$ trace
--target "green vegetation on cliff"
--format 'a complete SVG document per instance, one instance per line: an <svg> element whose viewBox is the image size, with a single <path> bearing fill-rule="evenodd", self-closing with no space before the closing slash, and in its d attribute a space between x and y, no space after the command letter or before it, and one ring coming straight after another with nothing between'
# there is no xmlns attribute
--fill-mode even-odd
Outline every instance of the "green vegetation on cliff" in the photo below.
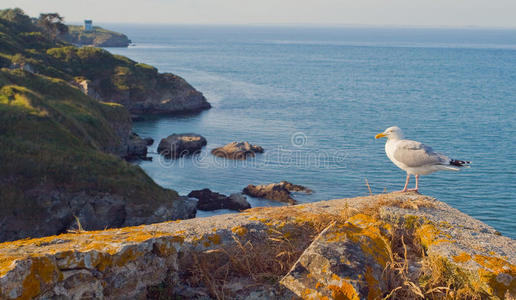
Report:
<svg viewBox="0 0 516 300"><path fill-rule="evenodd" d="M4 11L0 14L0 67L10 67L14 64L21 67L28 66L36 73L65 80L69 82L84 80L99 81L99 92L108 97L117 94L129 92L134 100L150 91L151 81L156 81L158 74L157 69L146 64L138 63L119 55L114 55L103 49L91 47L77 47L57 42L52 42L46 38L39 28L33 25L28 17L24 15L12 17L13 21L1 17L3 15L10 15Z"/></svg>
<svg viewBox="0 0 516 300"><path fill-rule="evenodd" d="M114 56L102 49L88 47L78 48L49 40L21 10L0 10L0 217L2 228L0 240L59 233L68 228L73 221L72 214L77 214L80 209L69 202L77 195L87 199L115 199L126 205L139 206L131 212L142 222L160 206L174 202L178 196L176 192L158 187L139 167L134 166L119 158L127 149L127 140L131 131L131 122L128 110L119 104L98 101L82 93L76 83L79 79L101 78L103 91L117 92L122 90L139 91L144 89L143 84L158 73L155 68L136 63L124 57ZM125 220L119 221L117 225L140 222L128 220L131 213L126 209ZM54 224L48 219L60 217Z"/></svg>
<svg viewBox="0 0 516 300"><path fill-rule="evenodd" d="M42 28L34 25L29 17L25 15L19 10L5 10L0 12L0 68L22 68L39 74L62 79L68 82L76 84L87 94L99 100L121 103L132 113L172 113L196 111L211 108L209 104L201 93L196 90L180 77L169 73L159 73L156 68L145 64L136 62L120 55L114 55L103 49L91 47L76 47L66 43L49 38Z"/></svg>
<svg viewBox="0 0 516 300"><path fill-rule="evenodd" d="M84 45L88 45L100 47L127 47L131 42L126 35L116 32L105 29L97 26L93 27L93 31L84 31L83 26L72 25L68 25L68 33L63 34L59 38L67 42L75 44Z"/></svg>

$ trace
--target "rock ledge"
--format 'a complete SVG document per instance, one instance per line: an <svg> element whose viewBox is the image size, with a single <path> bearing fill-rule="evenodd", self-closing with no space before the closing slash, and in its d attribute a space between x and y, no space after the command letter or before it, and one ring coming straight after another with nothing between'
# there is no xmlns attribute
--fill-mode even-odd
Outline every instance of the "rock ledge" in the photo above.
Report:
<svg viewBox="0 0 516 300"><path fill-rule="evenodd" d="M516 241L500 235L492 228L432 198L415 194L392 194L334 200L294 206L270 208L254 208L241 213L100 231L83 232L0 244L0 299L96 298L119 299L154 297L167 295L182 298L217 298L224 297L237 299L264 298L286 299L299 298L311 299L324 297L349 299L382 298L390 294L395 298L415 292L427 293L428 297L443 297L447 291L438 288L443 283L426 280L428 272L438 272L440 267L446 266L448 288L460 298L468 293L499 299L516 295ZM401 277L416 284L410 288L404 285L395 285ZM408 255L407 265L403 265L402 255ZM399 264L398 272L388 271Z"/></svg>

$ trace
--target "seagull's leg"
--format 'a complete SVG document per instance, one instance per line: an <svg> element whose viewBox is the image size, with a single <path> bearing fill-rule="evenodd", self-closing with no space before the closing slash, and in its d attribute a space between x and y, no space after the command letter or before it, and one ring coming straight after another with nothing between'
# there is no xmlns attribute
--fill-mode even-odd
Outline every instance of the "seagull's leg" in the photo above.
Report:
<svg viewBox="0 0 516 300"><path fill-rule="evenodd" d="M410 189L407 191L413 191L418 192L419 179L419 175L417 174L416 173L415 178L416 182L415 187L414 189ZM405 188L404 190L406 190Z"/></svg>
<svg viewBox="0 0 516 300"><path fill-rule="evenodd" d="M407 191L408 183L409 185L410 175L408 174L407 173L405 185L402 191L400 192L405 192Z"/></svg>

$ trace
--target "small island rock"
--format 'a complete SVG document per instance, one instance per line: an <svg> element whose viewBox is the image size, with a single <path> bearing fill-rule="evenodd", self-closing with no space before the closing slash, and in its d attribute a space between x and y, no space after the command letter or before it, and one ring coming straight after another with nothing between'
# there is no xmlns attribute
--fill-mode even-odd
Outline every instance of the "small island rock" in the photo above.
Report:
<svg viewBox="0 0 516 300"><path fill-rule="evenodd" d="M304 192L309 194L313 192L310 189L300 185L296 185L286 181L282 181L279 183L274 183L266 185L258 185L256 186L251 184L243 189L243 193L253 197L264 198L271 200L288 203L289 204L296 204L296 200L291 197L291 192Z"/></svg>
<svg viewBox="0 0 516 300"><path fill-rule="evenodd" d="M211 152L213 155L225 158L230 159L242 160L247 158L248 156L253 157L255 156L255 153L263 153L264 149L260 146L251 144L247 142L232 142L222 147L214 148Z"/></svg>
<svg viewBox="0 0 516 300"><path fill-rule="evenodd" d="M166 157L171 158L177 158L183 156L195 154L201 151L202 147L206 146L207 142L205 138L200 135L188 133L186 134L173 134L161 140L157 150L158 152Z"/></svg>
<svg viewBox="0 0 516 300"><path fill-rule="evenodd" d="M197 205L197 209L207 211L217 210L220 209L243 210L247 209L251 207L249 203L247 202L246 197L239 193L235 193L230 195L229 197L225 195L219 193L213 192L209 189L205 189L192 191L187 196L190 197L199 199Z"/></svg>

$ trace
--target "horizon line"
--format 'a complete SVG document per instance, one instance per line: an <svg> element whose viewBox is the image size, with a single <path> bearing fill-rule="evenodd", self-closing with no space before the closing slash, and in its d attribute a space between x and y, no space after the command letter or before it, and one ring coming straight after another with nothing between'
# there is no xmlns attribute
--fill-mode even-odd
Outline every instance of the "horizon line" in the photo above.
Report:
<svg viewBox="0 0 516 300"><path fill-rule="evenodd" d="M100 24L139 25L143 25L154 26L158 25L183 26L229 26L270 27L301 27L324 28L385 28L428 29L487 29L510 30L516 30L516 26L494 26L472 25L417 25L395 24L370 24L348 23L266 23L192 23L156 22L126 22L100 21L96 22L95 19L89 18L79 21L75 20L71 21L65 21L65 24L72 25L82 25L86 19L93 20L94 23Z"/></svg>

